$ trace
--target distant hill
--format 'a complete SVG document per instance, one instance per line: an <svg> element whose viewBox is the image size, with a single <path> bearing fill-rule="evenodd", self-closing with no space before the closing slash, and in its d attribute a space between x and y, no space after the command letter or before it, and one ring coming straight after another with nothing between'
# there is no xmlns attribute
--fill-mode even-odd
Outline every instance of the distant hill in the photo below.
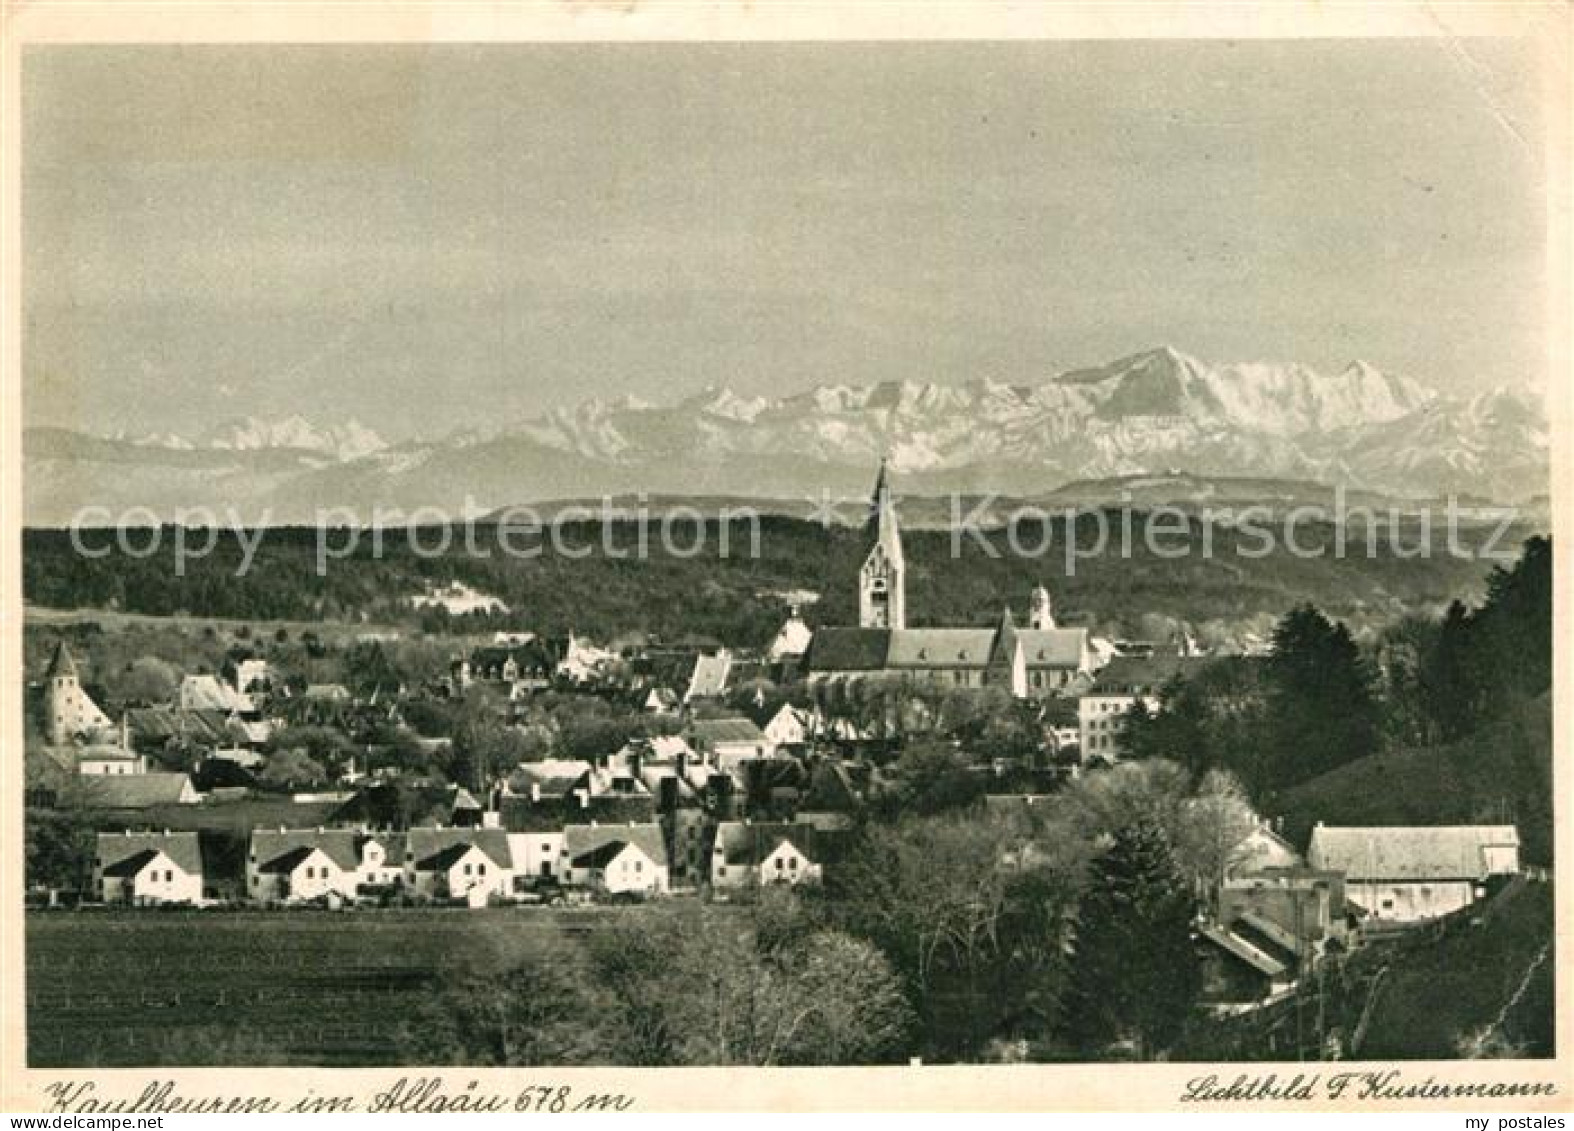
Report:
<svg viewBox="0 0 1574 1131"><path fill-rule="evenodd" d="M1359 509L1370 510L1379 518L1414 516L1428 507L1441 516L1447 500L1407 498L1372 491L1350 490L1308 480L1194 474L1173 470L1069 482L1047 493L1031 495L968 493L947 497L898 492L895 502L904 529L947 530L965 520L984 527L999 527L1016 517L1046 512L1055 516L1086 509L1175 507L1190 514L1237 515L1249 508L1264 508L1277 517L1296 507L1316 507L1330 517L1339 515L1339 506L1359 524L1367 521ZM603 498L588 495L516 504L544 523L571 512L600 514L604 506L612 512L658 518L668 514L697 512L708 518L751 511L763 515L829 521L846 526L862 526L868 517L866 496L870 483L847 492L797 498L724 494L619 493ZM1455 505L1463 519L1496 519L1503 509L1485 498L1455 496ZM487 519L507 520L511 509L506 507L491 511Z"/></svg>
<svg viewBox="0 0 1574 1131"><path fill-rule="evenodd" d="M1552 711L1550 695L1543 695L1466 739L1445 746L1379 754L1355 761L1283 792L1275 809L1285 820L1285 832L1296 844L1305 846L1317 821L1343 825L1422 825L1515 822L1520 828L1525 862L1550 865L1552 856Z"/></svg>
<svg viewBox="0 0 1574 1131"><path fill-rule="evenodd" d="M629 632L655 632L670 640L698 632L738 646L763 645L777 631L789 604L800 604L813 625L856 623L856 575L869 546L861 530L769 516L759 521L757 555L747 522L731 523L726 551L713 521L699 550L682 530L668 553L658 524L644 532L650 558L638 560L639 529L631 523L613 530L610 550L599 522L581 522L562 529L562 554L544 537L515 539L510 553L492 528L477 529L474 553L457 532L438 556L435 535L387 534L378 553L370 536L359 540L360 552L316 566L317 537L313 531L275 527L262 539L247 571L234 535L223 536L215 553L185 562L186 576L175 576L169 548L152 557L132 557L113 549L113 537L95 533L90 541L111 551L102 558L77 554L66 531L24 531L23 594L33 607L268 621L334 621L366 625L426 625L435 632L510 628L556 633L572 630L607 640ZM915 625L996 623L1008 602L1020 618L1033 587L1047 584L1062 620L1114 634L1165 640L1184 621L1207 646L1224 646L1242 630L1260 636L1289 608L1307 599L1359 630L1414 611L1438 614L1453 597L1477 598L1485 584L1486 562L1464 555L1397 556L1385 541L1371 558L1358 545L1341 557L1334 531L1320 524L1298 531L1299 553L1261 544L1228 527L1191 527L1189 554L1158 553L1140 534L1123 546L1113 518L1101 549L1096 520L1091 516L1071 527L1056 519L1047 534L1030 528L1016 544L999 531L980 539L918 527L906 536L909 617ZM502 600L511 612L457 623L411 607L410 598L434 583L456 580ZM1500 547L1511 551L1528 532L1505 535ZM1069 563L1066 547L1074 539L1081 555ZM522 556L516 550L525 542L541 552Z"/></svg>

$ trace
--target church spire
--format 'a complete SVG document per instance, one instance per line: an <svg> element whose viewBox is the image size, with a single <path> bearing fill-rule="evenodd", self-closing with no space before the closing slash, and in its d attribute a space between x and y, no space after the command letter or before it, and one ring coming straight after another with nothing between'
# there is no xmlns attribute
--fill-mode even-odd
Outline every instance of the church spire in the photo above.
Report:
<svg viewBox="0 0 1574 1131"><path fill-rule="evenodd" d="M860 625L872 628L905 628L905 564L898 523L887 480L887 462L882 459L871 503L871 519L876 536L860 573Z"/></svg>
<svg viewBox="0 0 1574 1131"><path fill-rule="evenodd" d="M899 563L903 560L901 540L896 511L887 480L887 460L882 458L870 504L871 520L875 528L877 544L883 547L888 556Z"/></svg>
<svg viewBox="0 0 1574 1131"><path fill-rule="evenodd" d="M63 639L57 645L45 674L45 679L66 678L77 680L78 674L74 661Z"/></svg>

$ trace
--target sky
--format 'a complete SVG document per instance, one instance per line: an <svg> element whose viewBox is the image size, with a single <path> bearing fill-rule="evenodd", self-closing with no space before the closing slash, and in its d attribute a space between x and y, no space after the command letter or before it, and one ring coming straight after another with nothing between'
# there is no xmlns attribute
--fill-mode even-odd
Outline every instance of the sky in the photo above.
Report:
<svg viewBox="0 0 1574 1131"><path fill-rule="evenodd" d="M596 396L671 401L712 384L772 396L827 383L999 380L1028 384L1166 343L1209 361L1292 360L1335 371L1357 357L1452 393L1542 381L1545 190L1535 56L1512 40L635 45L46 47L28 49L23 62L24 415L27 424L194 433L235 417L300 415L323 425L356 418L393 439L529 417Z"/></svg>

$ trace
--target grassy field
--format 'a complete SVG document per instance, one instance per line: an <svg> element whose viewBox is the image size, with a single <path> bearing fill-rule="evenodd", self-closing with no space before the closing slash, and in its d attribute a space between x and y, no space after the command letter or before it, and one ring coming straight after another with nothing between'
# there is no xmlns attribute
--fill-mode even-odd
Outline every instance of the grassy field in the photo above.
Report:
<svg viewBox="0 0 1574 1131"><path fill-rule="evenodd" d="M28 1062L33 1067L127 1066L216 1063L374 1065L398 1062L397 1030L413 1002L455 958L505 934L511 946L549 946L618 917L621 922L643 908L545 909L293 912L100 911L29 913L26 924Z"/></svg>

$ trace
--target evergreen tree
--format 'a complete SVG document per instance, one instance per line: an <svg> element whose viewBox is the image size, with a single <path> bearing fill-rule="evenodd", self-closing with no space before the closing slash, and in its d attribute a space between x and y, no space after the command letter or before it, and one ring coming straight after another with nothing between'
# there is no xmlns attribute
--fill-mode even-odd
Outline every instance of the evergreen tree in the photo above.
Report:
<svg viewBox="0 0 1574 1131"><path fill-rule="evenodd" d="M1488 596L1480 608L1472 612L1456 599L1446 612L1436 643L1422 664L1423 695L1428 713L1444 740L1457 740L1507 713L1516 702L1543 694L1550 688L1552 661L1552 544L1549 538L1537 537L1526 541L1521 559L1508 569L1495 567L1488 579Z"/></svg>
<svg viewBox="0 0 1574 1131"><path fill-rule="evenodd" d="M1480 687L1479 673L1473 671L1471 615L1461 601L1455 600L1449 606L1442 621L1435 646L1423 666L1421 681L1427 713L1446 742L1457 739L1475 728L1480 711L1477 699Z"/></svg>
<svg viewBox="0 0 1574 1131"><path fill-rule="evenodd" d="M1507 704L1502 699L1536 696L1547 690L1551 682L1552 648L1552 546L1550 538L1536 537L1526 541L1521 558L1508 570L1496 566L1488 578L1488 595L1472 626L1479 637L1479 651L1492 678L1487 683L1494 691L1494 714Z"/></svg>
<svg viewBox="0 0 1574 1131"><path fill-rule="evenodd" d="M1186 1023L1200 989L1200 967L1191 939L1193 901L1166 834L1158 824L1142 820L1117 830L1110 848L1094 861L1079 909L1071 967L1073 983L1065 1016L1066 1033L1087 1051L1095 1054L1116 1041L1131 1041L1139 1059L1155 1059L1171 1045Z"/></svg>
<svg viewBox="0 0 1574 1131"><path fill-rule="evenodd" d="M1279 623L1273 637L1273 654L1269 662L1268 738L1275 767L1274 777L1279 786L1292 785L1375 752L1380 732L1378 708L1370 669L1345 625L1332 622L1309 603L1291 610Z"/></svg>

